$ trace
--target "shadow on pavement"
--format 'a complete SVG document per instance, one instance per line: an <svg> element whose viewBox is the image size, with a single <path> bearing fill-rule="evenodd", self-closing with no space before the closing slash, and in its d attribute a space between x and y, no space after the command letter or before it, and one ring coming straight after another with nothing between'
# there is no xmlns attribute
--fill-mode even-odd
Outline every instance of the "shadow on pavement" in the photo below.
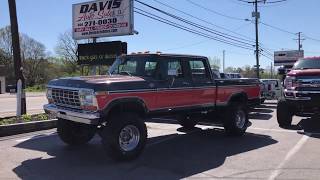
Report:
<svg viewBox="0 0 320 180"><path fill-rule="evenodd" d="M108 157L100 144L98 136L88 144L82 147L75 148L71 148L63 144L55 134L48 137L36 138L18 144L14 147L30 150L45 152L51 157L30 159L22 162L22 164L12 170L22 179L121 179L179 179L184 178L216 168L224 164L227 157L236 155L268 146L278 142L269 136L249 133L242 137L226 137L221 130L211 129L205 130L198 130L185 134L172 134L149 138L147 147L139 159L128 162L117 162Z"/></svg>
<svg viewBox="0 0 320 180"><path fill-rule="evenodd" d="M248 111L250 112L249 115L249 119L252 120L268 120L272 119L273 115L272 114L274 111L272 107L271 109L269 105L260 105L254 108L252 108Z"/></svg>
<svg viewBox="0 0 320 180"><path fill-rule="evenodd" d="M284 127L286 128L284 129L297 130L297 132L301 134L308 135L311 137L318 138L320 138L320 118L319 116L316 116L308 118L304 118L296 125L292 125L288 127Z"/></svg>

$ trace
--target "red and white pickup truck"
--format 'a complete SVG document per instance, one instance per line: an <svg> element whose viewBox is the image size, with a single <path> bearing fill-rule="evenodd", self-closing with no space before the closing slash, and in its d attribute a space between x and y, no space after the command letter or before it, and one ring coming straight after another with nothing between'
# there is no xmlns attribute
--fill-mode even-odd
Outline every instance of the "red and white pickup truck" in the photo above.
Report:
<svg viewBox="0 0 320 180"><path fill-rule="evenodd" d="M58 119L57 133L63 141L70 145L80 145L88 142L97 132L102 138L103 145L117 158L124 159L131 159L136 157L143 151L147 138L146 120L155 117L174 116L183 127L192 128L200 121L211 123L221 119L227 135L243 135L249 125L247 109L250 104L259 103L260 89L258 79L214 79L207 57L200 56L165 54L136 54L119 57L110 68L109 75L71 78L63 78L50 81L47 87L47 96L49 103L44 106L45 111L56 115Z"/></svg>
<svg viewBox="0 0 320 180"><path fill-rule="evenodd" d="M277 110L277 119L280 127L290 126L292 122L292 117L295 115L304 117L306 116L308 117L320 114L320 57L311 57L309 58L304 58L300 59L296 62L291 70L287 75L284 82L284 98L278 101Z"/></svg>

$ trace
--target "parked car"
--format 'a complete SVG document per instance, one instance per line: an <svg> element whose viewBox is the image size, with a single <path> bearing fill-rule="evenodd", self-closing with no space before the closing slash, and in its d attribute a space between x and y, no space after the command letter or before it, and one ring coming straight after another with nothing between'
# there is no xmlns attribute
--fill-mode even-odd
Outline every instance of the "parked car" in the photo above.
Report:
<svg viewBox="0 0 320 180"><path fill-rule="evenodd" d="M291 125L293 115L302 116L308 116L319 115L320 109L320 57L314 57L312 58L303 58L298 60L294 65L291 71L287 75L285 79L284 86L284 98L278 101L277 110L277 119L280 127L288 126Z"/></svg>
<svg viewBox="0 0 320 180"><path fill-rule="evenodd" d="M212 67L211 71L212 69L212 74L214 79L220 79L221 78L220 73L218 69L213 69Z"/></svg>
<svg viewBox="0 0 320 180"><path fill-rule="evenodd" d="M262 83L262 95L265 99L270 100L276 100L280 99L283 95L283 88L280 80L278 79L262 79L260 80Z"/></svg>
<svg viewBox="0 0 320 180"><path fill-rule="evenodd" d="M220 73L220 77L224 79L237 79L242 78L241 74L239 73Z"/></svg>
<svg viewBox="0 0 320 180"><path fill-rule="evenodd" d="M138 54L119 57L109 70L110 75L69 78L63 78L50 81L48 85L47 97L49 104L44 106L45 112L56 115L58 119L57 126L58 136L68 145L79 145L87 143L98 132L102 139L102 143L111 154L113 158L128 159L137 158L146 146L147 134L146 120L155 117L174 116L181 125L186 128L192 128L200 121L211 123L221 120L226 134L237 136L244 135L249 124L248 115L248 104L259 100L260 86L253 80L227 79L214 79L211 70L208 59L202 56L163 54Z"/></svg>

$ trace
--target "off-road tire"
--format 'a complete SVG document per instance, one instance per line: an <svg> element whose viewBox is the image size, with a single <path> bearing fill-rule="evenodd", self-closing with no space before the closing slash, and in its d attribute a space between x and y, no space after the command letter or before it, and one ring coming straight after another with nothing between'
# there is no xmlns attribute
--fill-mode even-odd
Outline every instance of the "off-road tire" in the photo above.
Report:
<svg viewBox="0 0 320 180"><path fill-rule="evenodd" d="M292 121L293 114L292 110L285 99L282 99L278 101L277 108L277 121L279 125L279 127L287 127L291 125Z"/></svg>
<svg viewBox="0 0 320 180"><path fill-rule="evenodd" d="M113 159L118 160L131 160L137 158L143 151L146 144L147 138L147 129L146 125L141 117L136 113L132 113L128 112L126 113L117 113L113 115L108 119L105 127L101 130L100 135L102 139L102 143L104 147L108 153ZM127 150L122 147L126 145L121 145L121 133L127 129L125 128L132 128L137 131L130 131L138 133L139 138L136 144L133 149ZM135 137L134 135L131 137ZM136 138L131 138L134 139ZM130 138L130 134L129 137Z"/></svg>
<svg viewBox="0 0 320 180"><path fill-rule="evenodd" d="M240 136L244 135L247 129L249 121L248 118L248 112L247 107L245 103L231 103L224 112L225 112L225 116L223 119L223 123L225 131L225 133L229 136Z"/></svg>
<svg viewBox="0 0 320 180"><path fill-rule="evenodd" d="M71 121L59 118L57 122L57 132L61 140L67 144L73 146L82 145L87 143L94 137L97 128L91 125L84 124Z"/></svg>

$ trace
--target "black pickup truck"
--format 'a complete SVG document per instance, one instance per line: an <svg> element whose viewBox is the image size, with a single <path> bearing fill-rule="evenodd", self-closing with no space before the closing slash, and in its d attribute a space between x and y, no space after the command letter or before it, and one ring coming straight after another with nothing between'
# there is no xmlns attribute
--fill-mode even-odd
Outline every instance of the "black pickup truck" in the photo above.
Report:
<svg viewBox="0 0 320 180"><path fill-rule="evenodd" d="M155 117L174 116L183 127L192 128L200 121L214 122L221 119L227 135L244 135L248 125L248 115L247 108L250 103L259 102L260 89L258 81L253 79L240 79L234 80L214 79L207 57L200 56L165 54L136 54L119 57L111 67L109 75L99 76L79 77L55 79L49 82L47 93L49 104L44 106L45 111L56 115L58 119L57 133L63 141L70 145L79 145L87 143L97 132L102 138L102 142L113 155L112 157L123 159L131 159L136 157L143 151L147 138L147 129L145 123L147 119ZM224 112L224 117L220 116Z"/></svg>

